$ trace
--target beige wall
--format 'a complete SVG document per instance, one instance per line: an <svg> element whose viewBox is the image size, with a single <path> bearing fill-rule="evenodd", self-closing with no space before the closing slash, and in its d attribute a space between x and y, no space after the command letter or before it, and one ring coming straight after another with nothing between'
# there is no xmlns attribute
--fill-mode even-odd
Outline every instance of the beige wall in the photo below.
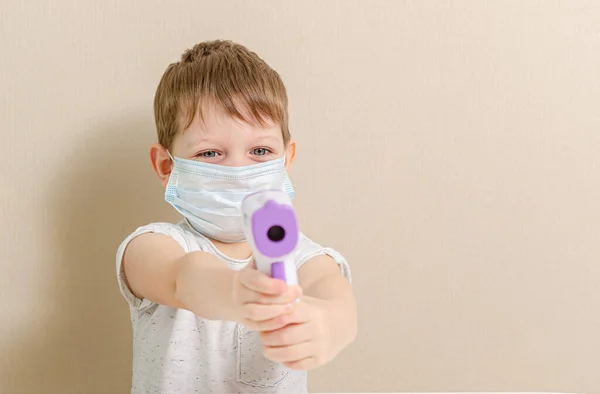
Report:
<svg viewBox="0 0 600 394"><path fill-rule="evenodd" d="M166 66L197 41L227 37L250 46L281 72L291 96L291 128L299 144L299 157L292 172L303 229L310 237L343 251L352 264L360 311L360 339L333 363L311 375L312 390L380 391L533 390L600 393L600 165L600 1L579 1L251 1L2 1L0 8L0 123L1 127L0 274L0 393L92 394L126 393L130 384L131 334L126 305L118 293L113 270L116 246L132 229L152 221L176 219L150 169L146 148L155 140L151 105L155 87Z"/></svg>

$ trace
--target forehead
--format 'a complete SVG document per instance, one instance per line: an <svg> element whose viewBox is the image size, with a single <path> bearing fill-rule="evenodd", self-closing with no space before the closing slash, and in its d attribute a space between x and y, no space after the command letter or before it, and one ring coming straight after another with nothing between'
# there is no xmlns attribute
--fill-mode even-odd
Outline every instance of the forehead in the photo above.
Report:
<svg viewBox="0 0 600 394"><path fill-rule="evenodd" d="M206 101L195 115L190 124L181 134L182 139L191 144L198 140L204 140L208 139L213 140L232 139L271 140L277 142L282 142L283 138L281 126L270 119L266 117L262 117L262 124L255 122L243 109L239 111L244 118L243 120L228 113L220 106Z"/></svg>

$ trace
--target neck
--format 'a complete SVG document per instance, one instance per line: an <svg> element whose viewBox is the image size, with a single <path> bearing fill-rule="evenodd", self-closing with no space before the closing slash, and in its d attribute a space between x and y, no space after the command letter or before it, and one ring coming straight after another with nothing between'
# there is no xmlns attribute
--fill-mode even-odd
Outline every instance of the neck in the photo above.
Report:
<svg viewBox="0 0 600 394"><path fill-rule="evenodd" d="M219 241L211 239L211 241L220 252L232 258L241 260L249 258L252 254L252 252L248 242L226 243Z"/></svg>

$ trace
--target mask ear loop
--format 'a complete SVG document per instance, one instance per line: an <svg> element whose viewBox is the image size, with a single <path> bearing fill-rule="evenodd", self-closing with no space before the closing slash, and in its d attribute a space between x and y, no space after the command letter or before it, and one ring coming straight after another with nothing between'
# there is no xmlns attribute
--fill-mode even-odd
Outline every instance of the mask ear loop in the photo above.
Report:
<svg viewBox="0 0 600 394"><path fill-rule="evenodd" d="M172 161L174 165L175 161L175 160L169 151L170 150L166 150L168 154L168 155Z"/></svg>

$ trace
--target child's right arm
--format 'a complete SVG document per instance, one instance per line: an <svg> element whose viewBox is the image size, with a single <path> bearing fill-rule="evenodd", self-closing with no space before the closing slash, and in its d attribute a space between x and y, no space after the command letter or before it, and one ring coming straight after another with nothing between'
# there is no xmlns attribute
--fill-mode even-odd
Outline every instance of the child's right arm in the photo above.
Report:
<svg viewBox="0 0 600 394"><path fill-rule="evenodd" d="M234 271L212 254L202 251L186 253L174 239L162 234L146 233L137 237L130 242L125 251L122 264L128 286L134 295L160 304L182 309L186 309L201 317L211 320L224 320L240 322L252 330L263 331L275 330L284 326L289 322L289 313L293 307L293 301L301 294L298 286L289 287L282 281L271 278L261 273L250 265L239 271Z"/></svg>

